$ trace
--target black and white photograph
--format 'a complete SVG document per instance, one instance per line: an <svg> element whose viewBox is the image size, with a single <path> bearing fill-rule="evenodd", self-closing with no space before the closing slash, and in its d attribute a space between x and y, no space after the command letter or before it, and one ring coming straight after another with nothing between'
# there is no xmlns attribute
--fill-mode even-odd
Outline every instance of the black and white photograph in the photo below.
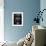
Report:
<svg viewBox="0 0 46 46"><path fill-rule="evenodd" d="M13 12L12 15L12 25L15 26L23 26L23 12Z"/></svg>

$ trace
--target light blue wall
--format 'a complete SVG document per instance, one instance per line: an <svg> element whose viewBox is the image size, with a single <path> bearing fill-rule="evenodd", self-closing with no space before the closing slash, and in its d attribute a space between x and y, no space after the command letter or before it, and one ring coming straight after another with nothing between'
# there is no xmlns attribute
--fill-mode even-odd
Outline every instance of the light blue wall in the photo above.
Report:
<svg viewBox="0 0 46 46"><path fill-rule="evenodd" d="M4 36L5 40L10 41L17 41L21 38L25 36L30 30L31 32L32 25L32 21L35 16L36 18L36 16L35 12L39 11L40 7L40 0L4 0L5 3L3 4L5 5L4 10L4 34L5 38ZM24 17L24 23L23 27L16 27L14 26L13 28L12 23L12 12L16 11L14 12L18 11L17 12L19 11L20 13L21 11L25 14L23 15Z"/></svg>
<svg viewBox="0 0 46 46"><path fill-rule="evenodd" d="M46 27L46 10L43 12L42 18L43 16L43 23L41 20L40 25L41 25ZM46 9L46 4L46 0L41 0L40 3L40 10L43 11L41 10Z"/></svg>

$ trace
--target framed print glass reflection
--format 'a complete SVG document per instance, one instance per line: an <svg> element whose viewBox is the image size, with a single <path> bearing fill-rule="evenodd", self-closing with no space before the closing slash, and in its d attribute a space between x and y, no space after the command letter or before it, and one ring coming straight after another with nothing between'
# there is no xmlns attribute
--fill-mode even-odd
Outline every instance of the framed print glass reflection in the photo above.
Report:
<svg viewBox="0 0 46 46"><path fill-rule="evenodd" d="M23 26L23 12L12 12L12 26Z"/></svg>

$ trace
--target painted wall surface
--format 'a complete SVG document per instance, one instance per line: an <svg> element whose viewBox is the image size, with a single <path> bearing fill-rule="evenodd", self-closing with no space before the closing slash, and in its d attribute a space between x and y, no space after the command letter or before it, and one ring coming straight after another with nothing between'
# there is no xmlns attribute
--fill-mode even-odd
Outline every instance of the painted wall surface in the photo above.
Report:
<svg viewBox="0 0 46 46"><path fill-rule="evenodd" d="M21 38L25 36L26 34L32 30L32 21L34 18L35 16L36 18L36 14L35 13L39 11L40 7L40 0L5 0L4 3L5 1L4 6L4 37L5 35L4 39L8 41L17 41ZM23 19L24 17L24 25L21 27L16 27L14 26L13 28L12 23L12 12L15 12L13 11L18 12L23 12L24 13L23 17L24 15Z"/></svg>
<svg viewBox="0 0 46 46"><path fill-rule="evenodd" d="M46 27L46 10L43 12L42 18L43 16L43 23L41 20L40 25L41 25ZM46 9L46 4L46 0L41 0L40 3L40 7L41 11L44 9Z"/></svg>

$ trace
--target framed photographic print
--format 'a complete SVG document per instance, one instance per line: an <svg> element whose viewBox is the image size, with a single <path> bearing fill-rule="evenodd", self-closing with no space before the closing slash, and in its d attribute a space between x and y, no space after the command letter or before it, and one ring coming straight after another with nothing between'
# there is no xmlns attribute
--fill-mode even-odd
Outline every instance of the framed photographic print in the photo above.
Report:
<svg viewBox="0 0 46 46"><path fill-rule="evenodd" d="M23 12L12 12L12 26L23 26Z"/></svg>

